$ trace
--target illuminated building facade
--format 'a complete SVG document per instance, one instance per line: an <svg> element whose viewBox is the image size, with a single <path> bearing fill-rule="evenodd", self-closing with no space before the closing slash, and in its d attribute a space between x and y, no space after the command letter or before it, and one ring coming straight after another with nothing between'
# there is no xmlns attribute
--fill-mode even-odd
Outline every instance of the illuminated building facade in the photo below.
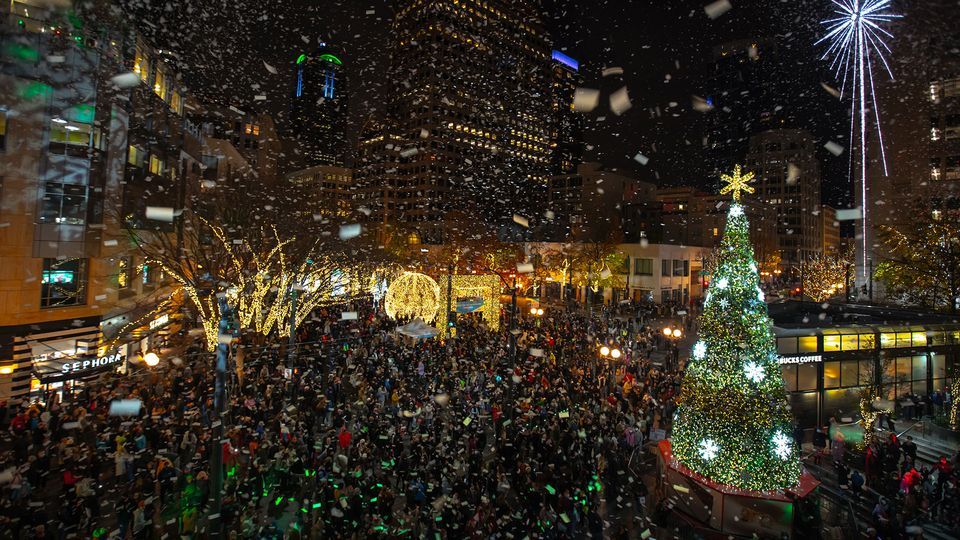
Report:
<svg viewBox="0 0 960 540"><path fill-rule="evenodd" d="M443 242L443 221L453 209L485 220L491 227L510 228L512 213L530 213L528 203L535 187L543 184L552 164L554 136L551 94L551 51L549 39L539 22L540 12L534 1L471 0L405 0L398 3L393 25L393 49L390 79L395 86L379 133L367 130L361 137L357 176L372 219L405 228L425 242Z"/></svg>
<svg viewBox="0 0 960 540"><path fill-rule="evenodd" d="M777 209L777 233L783 265L799 268L800 261L808 259L823 252L823 219L820 214L821 206L821 181L819 161L816 156L816 140L805 130L778 129L765 132L751 137L745 167L756 175L755 187L758 192L753 196Z"/></svg>
<svg viewBox="0 0 960 540"><path fill-rule="evenodd" d="M160 234L174 234L175 223L145 219L147 206L183 208L200 173L200 129L185 114L198 105L184 94L173 61L132 33L111 32L106 3L87 3L74 14L46 1L16 1L1 9L0 41L12 45L0 51L0 306L0 399L14 403L43 391L55 392L97 376L104 371L125 367L130 355L153 345L152 336L162 331L175 316L151 315L155 297L169 294L165 277L131 250L122 225L154 229ZM105 345L135 321L147 330L121 346Z"/></svg>
<svg viewBox="0 0 960 540"><path fill-rule="evenodd" d="M348 95L343 52L339 47L321 42L315 51L299 54L295 59L289 136L296 144L294 161L303 167L322 165L343 166L347 149L345 129L347 117Z"/></svg>

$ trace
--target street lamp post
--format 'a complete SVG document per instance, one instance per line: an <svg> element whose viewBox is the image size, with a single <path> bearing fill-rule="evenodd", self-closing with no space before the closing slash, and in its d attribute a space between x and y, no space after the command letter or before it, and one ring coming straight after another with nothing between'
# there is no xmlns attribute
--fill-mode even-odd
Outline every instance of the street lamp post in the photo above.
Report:
<svg viewBox="0 0 960 540"><path fill-rule="evenodd" d="M225 390L229 344L224 337L230 335L230 310L225 295L219 295L220 318L217 350L215 366L214 407L214 418L212 426L210 468L211 488L213 499L209 516L215 516L215 523L209 523L209 530L211 538L222 538L223 527L220 519L222 502L223 480L222 446L220 442L223 436L223 413L225 409L226 392Z"/></svg>
<svg viewBox="0 0 960 540"><path fill-rule="evenodd" d="M602 345L599 350L599 353L603 361L604 369L608 374L608 386L607 390L608 394L611 393L615 382L616 372L615 368L611 370L612 363L606 360L610 359L613 361L617 361L621 358L622 354L621 350L617 347L611 348L606 345Z"/></svg>
<svg viewBox="0 0 960 540"><path fill-rule="evenodd" d="M679 356L678 343L683 335L683 331L678 327L672 328L668 326L663 329L663 334L667 339L670 346L671 360L676 367L679 363Z"/></svg>

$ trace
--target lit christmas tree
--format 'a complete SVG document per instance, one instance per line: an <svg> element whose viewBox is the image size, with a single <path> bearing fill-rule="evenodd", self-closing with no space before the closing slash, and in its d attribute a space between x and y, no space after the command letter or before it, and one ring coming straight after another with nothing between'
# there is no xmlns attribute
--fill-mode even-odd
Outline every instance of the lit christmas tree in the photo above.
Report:
<svg viewBox="0 0 960 540"><path fill-rule="evenodd" d="M800 475L800 461L792 436L791 419L773 335L749 238L749 226L740 202L740 192L754 193L754 189L748 185L754 174L742 175L738 165L733 175L721 177L727 184L720 194L733 193L725 233L719 248L717 269L706 297L700 321L700 333L684 378L671 442L674 455L683 465L714 482L748 490L767 491L796 486Z"/></svg>

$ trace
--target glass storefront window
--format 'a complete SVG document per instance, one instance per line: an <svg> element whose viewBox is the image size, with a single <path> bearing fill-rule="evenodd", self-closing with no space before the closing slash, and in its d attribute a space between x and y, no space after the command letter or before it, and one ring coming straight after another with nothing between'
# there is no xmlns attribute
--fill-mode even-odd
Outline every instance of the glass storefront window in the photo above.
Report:
<svg viewBox="0 0 960 540"><path fill-rule="evenodd" d="M909 348L911 345L911 333L907 332L901 332L896 334L896 348Z"/></svg>
<svg viewBox="0 0 960 540"><path fill-rule="evenodd" d="M778 338L778 352L781 354L797 354L797 339L794 337L790 337L788 338Z"/></svg>
<svg viewBox="0 0 960 540"><path fill-rule="evenodd" d="M841 363L841 386L846 387L854 387L859 385L859 362L855 360L846 360Z"/></svg>
<svg viewBox="0 0 960 540"><path fill-rule="evenodd" d="M793 392L797 390L797 365L782 365L782 374L787 392Z"/></svg>
<svg viewBox="0 0 960 540"><path fill-rule="evenodd" d="M858 350L858 336L854 334L855 335L842 335L842 350L847 351Z"/></svg>
<svg viewBox="0 0 960 540"><path fill-rule="evenodd" d="M813 390L817 389L818 375L817 364L811 363L798 365L797 390Z"/></svg>
<svg viewBox="0 0 960 540"><path fill-rule="evenodd" d="M818 345L816 336L806 336L798 338L798 352L803 353L818 352Z"/></svg>
<svg viewBox="0 0 960 540"><path fill-rule="evenodd" d="M876 348L876 334L859 334L859 346L860 350L872 350Z"/></svg>
<svg viewBox="0 0 960 540"><path fill-rule="evenodd" d="M927 332L927 340L929 345L946 345L946 333L937 331L939 332Z"/></svg>
<svg viewBox="0 0 960 540"><path fill-rule="evenodd" d="M824 388L838 388L840 385L840 361L829 361L823 363L824 369L824 374L823 378L824 382Z"/></svg>
<svg viewBox="0 0 960 540"><path fill-rule="evenodd" d="M898 357L896 360L896 381L898 382L910 381L912 376L912 362L910 357Z"/></svg>
<svg viewBox="0 0 960 540"><path fill-rule="evenodd" d="M920 356L913 356L913 366L912 379L915 381L926 381L927 377L927 358L924 354Z"/></svg>
<svg viewBox="0 0 960 540"><path fill-rule="evenodd" d="M932 366L933 376L934 379L940 379L945 377L946 375L945 355L932 353L930 358Z"/></svg>
<svg viewBox="0 0 960 540"><path fill-rule="evenodd" d="M916 347L925 346L927 345L927 336L925 332L912 332L912 346Z"/></svg>
<svg viewBox="0 0 960 540"><path fill-rule="evenodd" d="M869 360L860 360L859 386L869 385L873 383L874 372L873 365L875 361L871 359Z"/></svg>
<svg viewBox="0 0 960 540"><path fill-rule="evenodd" d="M896 333L889 333L885 332L880 334L880 345L882 349L894 348L896 345Z"/></svg>
<svg viewBox="0 0 960 540"><path fill-rule="evenodd" d="M824 335L823 352L837 351L841 351L841 336L837 335Z"/></svg>

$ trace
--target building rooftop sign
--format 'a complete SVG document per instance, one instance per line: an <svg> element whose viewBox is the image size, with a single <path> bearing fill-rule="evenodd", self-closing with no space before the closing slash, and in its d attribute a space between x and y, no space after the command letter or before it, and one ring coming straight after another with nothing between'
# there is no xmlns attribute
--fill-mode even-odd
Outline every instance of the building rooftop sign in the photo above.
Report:
<svg viewBox="0 0 960 540"><path fill-rule="evenodd" d="M555 50L552 53L552 59L559 62L575 71L579 71L579 62L559 51Z"/></svg>

